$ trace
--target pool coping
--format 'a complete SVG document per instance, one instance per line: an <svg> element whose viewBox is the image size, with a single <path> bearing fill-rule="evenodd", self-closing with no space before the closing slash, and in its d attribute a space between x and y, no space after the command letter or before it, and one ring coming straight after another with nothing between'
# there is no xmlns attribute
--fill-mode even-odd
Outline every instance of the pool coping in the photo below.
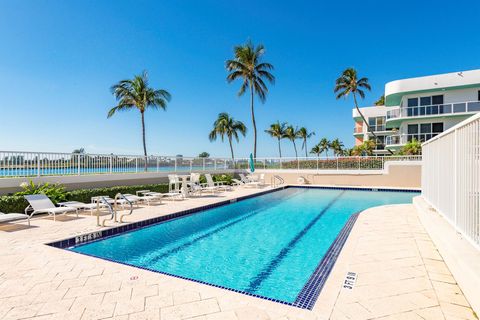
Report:
<svg viewBox="0 0 480 320"><path fill-rule="evenodd" d="M253 297L295 307L302 309L312 310L345 243L361 211L351 215L336 237L327 251L297 296L294 302L289 302L219 285L214 284L157 270L131 264L107 258L101 257L79 252L75 253L149 271L218 288L227 290ZM398 189L367 187L349 187L327 186L303 185L286 185L253 194L193 208L158 217L140 221L95 232L92 232L48 243L45 244L60 249L66 249L106 239L124 233L140 229L197 213L206 210L227 205L239 201L245 200L281 190L289 188L325 189L340 190L370 191L389 192L406 192L417 193L420 191L413 189Z"/></svg>

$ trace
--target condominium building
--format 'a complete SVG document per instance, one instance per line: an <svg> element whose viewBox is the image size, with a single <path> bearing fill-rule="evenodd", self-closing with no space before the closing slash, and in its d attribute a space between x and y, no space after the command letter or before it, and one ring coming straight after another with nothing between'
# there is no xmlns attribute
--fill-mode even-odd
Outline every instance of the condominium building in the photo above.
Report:
<svg viewBox="0 0 480 320"><path fill-rule="evenodd" d="M473 70L391 81L385 85L385 106L380 106L361 108L361 111L379 138L381 147L377 147L376 153L386 153L381 149L386 147L391 150L397 150L413 139L424 142L480 111L480 70ZM353 116L355 123L354 136L356 145L371 137L357 111L353 109Z"/></svg>

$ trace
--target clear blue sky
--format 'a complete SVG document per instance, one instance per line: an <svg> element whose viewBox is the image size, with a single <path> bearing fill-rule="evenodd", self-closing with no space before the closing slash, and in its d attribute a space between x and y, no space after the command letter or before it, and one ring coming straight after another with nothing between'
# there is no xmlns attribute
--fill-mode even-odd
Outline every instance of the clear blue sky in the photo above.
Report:
<svg viewBox="0 0 480 320"><path fill-rule="evenodd" d="M369 78L373 88L361 105L371 105L382 93L386 82L401 78L480 68L479 1L320 1L128 1L0 0L0 150L69 151L81 147L92 153L141 154L140 116L136 111L121 113L110 119L105 116L115 101L109 90L110 86L119 80L131 77L145 69L149 72L152 86L169 90L173 97L167 111L147 112L147 146L150 154L195 155L204 150L216 156L229 156L228 144L208 142L208 134L218 113L225 111L248 125L249 133L235 148L237 156L246 156L252 151L252 135L248 96L237 98L239 83L227 84L224 62L231 57L233 46L250 39L267 47L266 59L275 66L276 85L272 86L266 103L256 107L259 133L259 156L277 156L277 144L262 131L271 123L278 120L305 127L317 133L310 146L322 137L339 138L348 146L353 145L351 110L353 103L350 99L336 101L332 90L335 78L347 67L354 66L361 75ZM287 140L282 143L285 155L293 155L293 148Z"/></svg>

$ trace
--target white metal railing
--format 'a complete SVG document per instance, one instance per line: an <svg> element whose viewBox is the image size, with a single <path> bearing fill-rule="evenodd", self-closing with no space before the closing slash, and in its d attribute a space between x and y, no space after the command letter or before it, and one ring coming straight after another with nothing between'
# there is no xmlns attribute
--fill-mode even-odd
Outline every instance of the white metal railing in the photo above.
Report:
<svg viewBox="0 0 480 320"><path fill-rule="evenodd" d="M26 152L0 151L0 178L17 177L51 176L68 175L112 174L119 173L164 172L216 171L221 170L235 169L235 165L231 159L219 158L206 158L163 156L149 156L146 158L143 156L121 155L56 153L46 152Z"/></svg>
<svg viewBox="0 0 480 320"><path fill-rule="evenodd" d="M426 142L422 146L423 159L422 172L422 196L461 233L480 250L480 113L464 121Z"/></svg>
<svg viewBox="0 0 480 320"><path fill-rule="evenodd" d="M396 109L387 111L387 120L391 119L402 118L419 117L426 116L439 115L458 114L465 113L480 112L480 101L468 101L466 102L460 102L445 104L423 106L403 107Z"/></svg>
<svg viewBox="0 0 480 320"><path fill-rule="evenodd" d="M0 151L0 178L30 177L76 175L141 173L146 172L181 172L204 171L220 171L242 169L249 169L249 158L243 158L236 159L220 158L177 157L173 156L138 156L128 155L82 154L60 153ZM405 161L422 159L417 156L391 156L385 157L373 156L371 157L324 157L318 158L314 157L284 158L257 158L254 164L256 169L339 170L382 170L386 161L400 160Z"/></svg>
<svg viewBox="0 0 480 320"><path fill-rule="evenodd" d="M278 170L283 169L306 170L383 170L387 161L420 161L422 156L362 156L360 157L321 157L317 158L313 157L300 157L296 158L292 157L276 158L257 158L255 162L255 169L274 169ZM237 168L241 168L248 169L248 161L245 159L242 165L236 164Z"/></svg>
<svg viewBox="0 0 480 320"><path fill-rule="evenodd" d="M389 146L394 145L403 145L413 140L414 139L421 142L425 142L436 136L440 134L441 133L434 133L430 132L430 133L405 134L395 134L390 136L386 136L385 141L385 145Z"/></svg>

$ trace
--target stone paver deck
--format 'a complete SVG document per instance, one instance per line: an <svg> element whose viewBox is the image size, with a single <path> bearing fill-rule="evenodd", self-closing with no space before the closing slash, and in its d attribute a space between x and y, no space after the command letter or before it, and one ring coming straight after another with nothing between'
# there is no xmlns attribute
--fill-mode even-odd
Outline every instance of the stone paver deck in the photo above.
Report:
<svg viewBox="0 0 480 320"><path fill-rule="evenodd" d="M56 223L49 218L33 219L31 229L21 224L0 226L0 319L156 319L169 320L180 319L213 320L278 319L475 319L473 312L419 220L412 204L372 208L361 214L313 310L304 310L193 282L85 256L44 245L45 243L97 230L94 217L86 213L79 218L71 216L57 218ZM137 209L128 221L141 220L260 191L256 189L241 188L215 197L204 197ZM359 274L354 290L340 289L347 270Z"/></svg>

